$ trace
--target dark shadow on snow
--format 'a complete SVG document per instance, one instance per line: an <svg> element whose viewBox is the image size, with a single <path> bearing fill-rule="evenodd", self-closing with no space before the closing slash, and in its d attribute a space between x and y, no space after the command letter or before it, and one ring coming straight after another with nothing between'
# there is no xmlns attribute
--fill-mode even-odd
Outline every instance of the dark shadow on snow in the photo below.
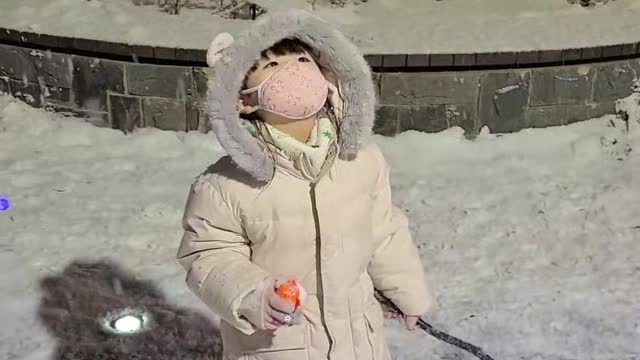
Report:
<svg viewBox="0 0 640 360"><path fill-rule="evenodd" d="M211 360L221 359L222 345L219 331L206 317L192 310L177 307L167 303L162 294L151 282L137 279L114 264L106 261L93 263L76 261L72 263L60 274L42 279L40 283L42 297L39 309L39 317L51 334L57 338L57 348L51 360L102 360L113 359L166 360L170 359ZM101 319L126 309L138 309L148 313L151 325L148 330L140 333L127 335L116 335L103 328Z"/></svg>

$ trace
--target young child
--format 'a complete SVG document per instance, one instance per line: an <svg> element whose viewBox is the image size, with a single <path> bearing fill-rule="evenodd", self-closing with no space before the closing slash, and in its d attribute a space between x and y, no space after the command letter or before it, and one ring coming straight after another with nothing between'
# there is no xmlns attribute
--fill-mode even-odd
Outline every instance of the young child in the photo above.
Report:
<svg viewBox="0 0 640 360"><path fill-rule="evenodd" d="M208 54L208 62L213 69L209 84L208 102L210 123L221 144L228 153L196 180L189 195L183 220L184 234L177 257L187 272L187 285L220 317L225 359L296 360L390 359L383 332L383 311L374 297L374 287L392 300L405 315L406 328L413 329L419 316L429 310L430 304L423 268L403 213L392 204L388 166L379 149L367 141L374 121L375 92L369 67L355 47L328 24L303 12L292 11L257 22L253 30L235 39L229 34L221 34L213 42ZM299 307L277 296L278 286L292 279L304 294Z"/></svg>

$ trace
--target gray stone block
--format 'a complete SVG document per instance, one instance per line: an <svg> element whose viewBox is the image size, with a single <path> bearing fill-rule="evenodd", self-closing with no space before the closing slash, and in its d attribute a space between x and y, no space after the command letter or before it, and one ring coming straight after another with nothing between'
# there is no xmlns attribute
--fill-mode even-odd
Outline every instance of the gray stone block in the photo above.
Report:
<svg viewBox="0 0 640 360"><path fill-rule="evenodd" d="M41 88L44 100L46 104L54 104L62 106L72 106L71 89L53 86L42 85Z"/></svg>
<svg viewBox="0 0 640 360"><path fill-rule="evenodd" d="M562 125L566 125L587 120L591 118L589 115L590 105L585 105L579 104L581 105L568 105L564 106L564 111L563 116L561 120L562 121Z"/></svg>
<svg viewBox="0 0 640 360"><path fill-rule="evenodd" d="M10 84L11 94L15 97L32 106L38 108L43 106L43 103L41 87L39 84L33 83L25 83L21 81L10 80Z"/></svg>
<svg viewBox="0 0 640 360"><path fill-rule="evenodd" d="M143 58L153 58L153 48L148 46L140 45L130 45L130 49L132 58L136 59Z"/></svg>
<svg viewBox="0 0 640 360"><path fill-rule="evenodd" d="M449 105L439 104L441 105L401 106L398 107L398 115L400 126L400 131L412 130L432 133L442 131L450 127L459 126L465 129L466 132L475 132L473 104Z"/></svg>
<svg viewBox="0 0 640 360"><path fill-rule="evenodd" d="M525 127L532 128L541 128L555 126L567 125L578 122L600 117L609 114L615 114L615 102L606 102L598 104L559 105L539 107L534 107L530 108L526 115Z"/></svg>
<svg viewBox="0 0 640 360"><path fill-rule="evenodd" d="M401 131L405 131L412 130L432 133L442 131L448 128L446 117L446 110L445 105L423 105L421 106L402 106L398 107L398 113Z"/></svg>
<svg viewBox="0 0 640 360"><path fill-rule="evenodd" d="M374 133L386 136L393 136L400 132L398 113L398 106L380 106L376 112L376 116L373 128Z"/></svg>
<svg viewBox="0 0 640 360"><path fill-rule="evenodd" d="M465 136L473 136L477 134L479 130L477 107L476 103L465 103L461 104L457 104L445 105L445 110L447 125L449 127L460 127L465 130Z"/></svg>
<svg viewBox="0 0 640 360"><path fill-rule="evenodd" d="M517 64L520 65L525 65L538 63L540 60L540 52L538 51L527 51L523 52L518 52L517 55Z"/></svg>
<svg viewBox="0 0 640 360"><path fill-rule="evenodd" d="M364 57L366 61L369 65L371 67L378 67L382 66L382 55L365 55Z"/></svg>
<svg viewBox="0 0 640 360"><path fill-rule="evenodd" d="M38 79L37 70L30 61L29 56L22 48L0 44L0 76L4 76L14 80L20 80L18 81L38 83Z"/></svg>
<svg viewBox="0 0 640 360"><path fill-rule="evenodd" d="M185 61L197 62L198 60L198 52L202 50L190 49L182 49L178 48L175 53L176 59L176 60Z"/></svg>
<svg viewBox="0 0 640 360"><path fill-rule="evenodd" d="M564 119L566 115L566 105L555 105L557 106L534 107L530 108L525 115L525 121L523 125L524 128L544 128L552 126L559 126L564 124Z"/></svg>
<svg viewBox="0 0 640 360"><path fill-rule="evenodd" d="M7 94L11 93L9 79L6 77L0 77L0 93L4 93Z"/></svg>
<svg viewBox="0 0 640 360"><path fill-rule="evenodd" d="M607 102L591 104L566 106L563 120L563 124L565 125L601 117L610 114L615 114L615 101Z"/></svg>
<svg viewBox="0 0 640 360"><path fill-rule="evenodd" d="M70 89L72 85L72 67L70 55L47 52L33 51L30 54L34 63L38 69L38 76L41 78L45 85L55 86Z"/></svg>
<svg viewBox="0 0 640 360"><path fill-rule="evenodd" d="M422 105L445 104L467 103L476 101L478 94L478 83L479 75L474 73L465 73L461 74L449 73L383 73L381 81L381 101L383 104L406 105Z"/></svg>
<svg viewBox="0 0 640 360"><path fill-rule="evenodd" d="M430 62L429 55L423 54L419 54L421 55L408 55L407 58L407 66L412 67L426 67L430 65Z"/></svg>
<svg viewBox="0 0 640 360"><path fill-rule="evenodd" d="M598 103L603 101L616 100L629 96L632 92L634 81L640 73L640 64L636 61L621 61L617 62L605 63L597 67L597 73L594 84L594 102Z"/></svg>
<svg viewBox="0 0 640 360"><path fill-rule="evenodd" d="M108 112L97 112L87 111L80 109L55 105L47 105L47 109L48 108L66 117L70 117L81 118L95 126L102 127L109 127Z"/></svg>
<svg viewBox="0 0 640 360"><path fill-rule="evenodd" d="M213 70L210 68L193 68L193 74L195 86L195 96L204 99L206 98L207 90L208 89L207 84L209 76L213 74Z"/></svg>
<svg viewBox="0 0 640 360"><path fill-rule="evenodd" d="M211 130L209 122L208 114L206 108L206 103L205 99L196 98L191 102L187 102L187 126L191 127L192 122L195 121L190 113L195 114L197 111L197 130L201 132L205 133Z"/></svg>
<svg viewBox="0 0 640 360"><path fill-rule="evenodd" d="M638 43L632 43L628 44L624 44L623 46L622 55L633 55L637 53L638 51Z"/></svg>
<svg viewBox="0 0 640 360"><path fill-rule="evenodd" d="M602 49L602 56L605 57L615 57L623 55L624 46L622 45L610 45L608 46L604 46Z"/></svg>
<svg viewBox="0 0 640 360"><path fill-rule="evenodd" d="M508 72L501 72L489 73L484 76L481 82L479 116L480 126L488 126L492 133L506 133L518 131L524 126L525 116L529 104L530 71L514 71Z"/></svg>
<svg viewBox="0 0 640 360"><path fill-rule="evenodd" d="M597 60L601 58L602 56L602 47L594 47L590 48L583 48L582 51L582 57L581 55L582 60Z"/></svg>
<svg viewBox="0 0 640 360"><path fill-rule="evenodd" d="M561 50L544 50L539 52L539 61L542 63L558 63L562 62L563 58L563 55Z"/></svg>
<svg viewBox="0 0 640 360"><path fill-rule="evenodd" d="M125 90L124 83L124 63L114 61L78 56L72 56L72 62L74 70L73 87L74 99L76 106L93 111L107 111L107 91L123 94Z"/></svg>
<svg viewBox="0 0 640 360"><path fill-rule="evenodd" d="M476 65L477 59L477 58L476 54L455 54L454 57L454 65L457 66L471 66Z"/></svg>
<svg viewBox="0 0 640 360"><path fill-rule="evenodd" d="M22 31L21 34L21 42L24 44L33 44L34 46L38 46L45 49L58 47L59 42L58 41L58 37L49 35L30 32L26 32Z"/></svg>
<svg viewBox="0 0 640 360"><path fill-rule="evenodd" d="M77 50L80 50L90 52L96 52L97 44L97 40L78 38L74 38L73 41L73 48Z"/></svg>
<svg viewBox="0 0 640 360"><path fill-rule="evenodd" d="M616 101L608 101L592 104L587 104L587 119L599 118L605 115L616 114Z"/></svg>
<svg viewBox="0 0 640 360"><path fill-rule="evenodd" d="M207 50L202 50L196 52L197 61L202 64L206 64L207 62L206 56Z"/></svg>
<svg viewBox="0 0 640 360"><path fill-rule="evenodd" d="M195 98L191 98L186 101L186 131L191 131L200 130L201 122L205 121L205 115L203 111L203 107L200 100Z"/></svg>
<svg viewBox="0 0 640 360"><path fill-rule="evenodd" d="M407 56L405 55L383 55L382 59L383 63L382 66L385 67L405 67L407 64Z"/></svg>
<svg viewBox="0 0 640 360"><path fill-rule="evenodd" d="M136 95L160 97L179 99L183 99L194 94L193 77L192 68L179 67L173 66L166 66L146 64L128 64L126 67L126 74L129 94Z"/></svg>
<svg viewBox="0 0 640 360"><path fill-rule="evenodd" d="M125 132L130 132L134 130L134 128L143 126L142 108L140 98L113 94L108 94L110 124L112 128L122 130Z"/></svg>
<svg viewBox="0 0 640 360"><path fill-rule="evenodd" d="M380 95L380 90L381 78L382 74L380 73L372 73L372 80L374 84L374 87L376 99L380 99L381 93Z"/></svg>
<svg viewBox="0 0 640 360"><path fill-rule="evenodd" d="M476 64L482 66L512 65L517 64L517 54L514 52L499 52L495 53L481 53L477 54L476 60Z"/></svg>
<svg viewBox="0 0 640 360"><path fill-rule="evenodd" d="M566 49L562 50L562 60L565 62L577 61L581 59L582 53L582 49L578 48L576 49Z"/></svg>
<svg viewBox="0 0 640 360"><path fill-rule="evenodd" d="M70 56L65 54L53 53L49 51L42 51L4 45L0 45L0 76L6 76L15 80L61 87L70 88L72 79Z"/></svg>
<svg viewBox="0 0 640 360"><path fill-rule="evenodd" d="M124 43L120 43L105 41L96 41L94 45L95 46L93 51L100 53L106 54L123 56L127 57L131 56L131 52L128 45Z"/></svg>
<svg viewBox="0 0 640 360"><path fill-rule="evenodd" d="M432 54L429 56L430 66L435 67L445 67L452 66L454 63L454 55L452 54Z"/></svg>
<svg viewBox="0 0 640 360"><path fill-rule="evenodd" d="M164 130L185 131L187 130L186 121L186 106L184 101L160 98L144 98L142 101L143 112L144 116L144 127L155 127Z"/></svg>
<svg viewBox="0 0 640 360"><path fill-rule="evenodd" d="M533 69L530 106L542 106L564 104L572 104L585 103L590 100L592 91L592 85L596 70L588 65L579 65L570 67Z"/></svg>
<svg viewBox="0 0 640 360"><path fill-rule="evenodd" d="M21 34L19 31L15 30L8 29L3 27L0 31L0 39L7 42L14 43L19 43L21 40Z"/></svg>
<svg viewBox="0 0 640 360"><path fill-rule="evenodd" d="M153 51L154 58L159 59L171 60L175 60L176 56L176 49L172 48L162 47L155 47L154 46Z"/></svg>

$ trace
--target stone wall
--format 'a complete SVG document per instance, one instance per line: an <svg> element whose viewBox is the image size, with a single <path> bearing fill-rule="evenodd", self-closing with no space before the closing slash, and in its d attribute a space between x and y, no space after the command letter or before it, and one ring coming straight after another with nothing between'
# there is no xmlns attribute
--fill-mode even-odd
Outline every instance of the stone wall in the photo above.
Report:
<svg viewBox="0 0 640 360"><path fill-rule="evenodd" d="M380 99L381 103L376 131L388 135L408 130L438 132L452 126L460 126L470 134L475 134L484 126L488 126L495 133L515 132L521 129L563 125L609 114L615 113L615 101L631 94L634 82L640 74L640 59L584 65L561 66L527 69L517 69L459 72L427 73L384 73L379 75Z"/></svg>
<svg viewBox="0 0 640 360"><path fill-rule="evenodd" d="M35 107L43 107L56 111L65 112L84 117L98 125L130 131L135 127L152 126L167 130L196 131L200 122L202 105L206 87L206 69L183 67L142 64L109 60L35 50L14 46L0 45L0 89L10 93Z"/></svg>
<svg viewBox="0 0 640 360"><path fill-rule="evenodd" d="M471 137L486 125L494 132L500 133L517 131L524 128L563 125L615 112L615 100L630 95L633 82L640 70L639 58L601 63L521 69L437 72L391 72L373 73L379 91L380 105L374 131L388 136L407 130L435 132L454 126L461 126ZM208 68L187 66L173 66L110 60L37 50L16 46L0 45L0 91L8 92L32 105L83 117L95 124L130 131L137 127L149 126L167 130L189 131L194 130L207 131L206 117L203 113Z"/></svg>

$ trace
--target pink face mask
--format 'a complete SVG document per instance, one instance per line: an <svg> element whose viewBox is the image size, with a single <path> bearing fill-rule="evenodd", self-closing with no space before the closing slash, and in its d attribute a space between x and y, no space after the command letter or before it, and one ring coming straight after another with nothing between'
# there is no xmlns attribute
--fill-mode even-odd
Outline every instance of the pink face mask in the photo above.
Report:
<svg viewBox="0 0 640 360"><path fill-rule="evenodd" d="M243 94L258 93L258 105L252 108L251 112L261 109L290 119L304 119L314 115L321 110L327 100L328 92L328 83L314 62L289 61L278 68L265 79L262 83L255 87L240 92Z"/></svg>

